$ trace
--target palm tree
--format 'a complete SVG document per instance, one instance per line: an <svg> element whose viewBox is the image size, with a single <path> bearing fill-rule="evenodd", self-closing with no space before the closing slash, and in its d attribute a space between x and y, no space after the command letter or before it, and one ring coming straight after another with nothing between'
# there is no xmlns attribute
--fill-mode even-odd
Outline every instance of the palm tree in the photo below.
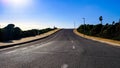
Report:
<svg viewBox="0 0 120 68"><path fill-rule="evenodd" d="M112 24L113 26L115 23L115 21L113 21Z"/></svg>
<svg viewBox="0 0 120 68"><path fill-rule="evenodd" d="M99 18L99 22L100 20L102 25L102 23L103 17L101 15Z"/></svg>

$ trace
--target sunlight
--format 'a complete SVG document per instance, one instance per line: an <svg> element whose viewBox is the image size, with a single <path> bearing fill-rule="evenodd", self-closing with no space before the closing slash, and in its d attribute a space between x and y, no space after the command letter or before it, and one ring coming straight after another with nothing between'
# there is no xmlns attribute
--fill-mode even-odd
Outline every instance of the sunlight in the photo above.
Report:
<svg viewBox="0 0 120 68"><path fill-rule="evenodd" d="M4 5L5 6L13 8L21 8L29 6L32 2L32 0L2 0L2 2Z"/></svg>

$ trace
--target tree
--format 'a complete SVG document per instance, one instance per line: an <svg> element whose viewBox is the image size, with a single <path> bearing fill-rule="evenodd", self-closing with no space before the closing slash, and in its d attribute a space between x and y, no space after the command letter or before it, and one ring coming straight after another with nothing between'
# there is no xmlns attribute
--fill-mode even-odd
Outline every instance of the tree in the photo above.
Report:
<svg viewBox="0 0 120 68"><path fill-rule="evenodd" d="M103 37L108 38L114 39L113 38L115 37L116 29L115 31L116 27L113 25L111 26L110 26L105 30L103 32Z"/></svg>
<svg viewBox="0 0 120 68"><path fill-rule="evenodd" d="M55 25L53 29L57 29L57 27Z"/></svg>
<svg viewBox="0 0 120 68"><path fill-rule="evenodd" d="M101 16L100 15L99 20L101 23L102 24L103 17Z"/></svg>
<svg viewBox="0 0 120 68"><path fill-rule="evenodd" d="M80 25L77 30L78 30L78 32L84 33L84 26L86 25Z"/></svg>
<svg viewBox="0 0 120 68"><path fill-rule="evenodd" d="M3 38L2 33L2 29L0 29L0 41L2 41L2 36Z"/></svg>
<svg viewBox="0 0 120 68"><path fill-rule="evenodd" d="M90 34L94 36L100 36L100 33L103 27L103 25L101 24L96 24L98 25L94 25L93 29L91 29L91 33Z"/></svg>
<svg viewBox="0 0 120 68"><path fill-rule="evenodd" d="M19 27L15 27L13 33L14 31L13 35L14 39L19 39L23 36L20 35L22 35L22 31Z"/></svg>
<svg viewBox="0 0 120 68"><path fill-rule="evenodd" d="M113 21L112 24L113 26L115 23L115 21Z"/></svg>
<svg viewBox="0 0 120 68"><path fill-rule="evenodd" d="M4 41L12 40L13 38L13 34L15 25L13 24L9 24L4 28L3 29L3 35Z"/></svg>

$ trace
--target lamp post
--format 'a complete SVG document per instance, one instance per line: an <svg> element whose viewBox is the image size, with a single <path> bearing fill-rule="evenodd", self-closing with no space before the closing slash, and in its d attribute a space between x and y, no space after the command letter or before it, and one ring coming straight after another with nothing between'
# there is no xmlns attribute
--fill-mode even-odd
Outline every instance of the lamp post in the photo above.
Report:
<svg viewBox="0 0 120 68"><path fill-rule="evenodd" d="M84 38L85 36L85 18L82 18L84 23Z"/></svg>

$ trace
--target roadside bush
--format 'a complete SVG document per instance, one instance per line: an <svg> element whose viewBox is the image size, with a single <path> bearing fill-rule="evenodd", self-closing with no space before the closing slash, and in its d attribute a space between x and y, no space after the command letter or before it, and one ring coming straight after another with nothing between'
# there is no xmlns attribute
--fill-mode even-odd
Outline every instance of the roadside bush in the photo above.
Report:
<svg viewBox="0 0 120 68"><path fill-rule="evenodd" d="M99 24L95 25L91 25L87 24L88 25L84 24L86 25L80 25L80 26L77 30L78 32L83 33L87 35L96 36L106 38L117 40L120 40L120 22L117 23L113 22L112 24L108 24L108 23L105 25ZM85 33L84 31L85 28Z"/></svg>
<svg viewBox="0 0 120 68"><path fill-rule="evenodd" d="M0 30L0 41L7 41L21 39L22 38L34 36L42 34L52 30L57 29L55 26L53 29L51 28L41 29L42 30L35 29L24 31L22 31L19 27L15 27L15 25L13 24L8 24L7 26L1 29Z"/></svg>

